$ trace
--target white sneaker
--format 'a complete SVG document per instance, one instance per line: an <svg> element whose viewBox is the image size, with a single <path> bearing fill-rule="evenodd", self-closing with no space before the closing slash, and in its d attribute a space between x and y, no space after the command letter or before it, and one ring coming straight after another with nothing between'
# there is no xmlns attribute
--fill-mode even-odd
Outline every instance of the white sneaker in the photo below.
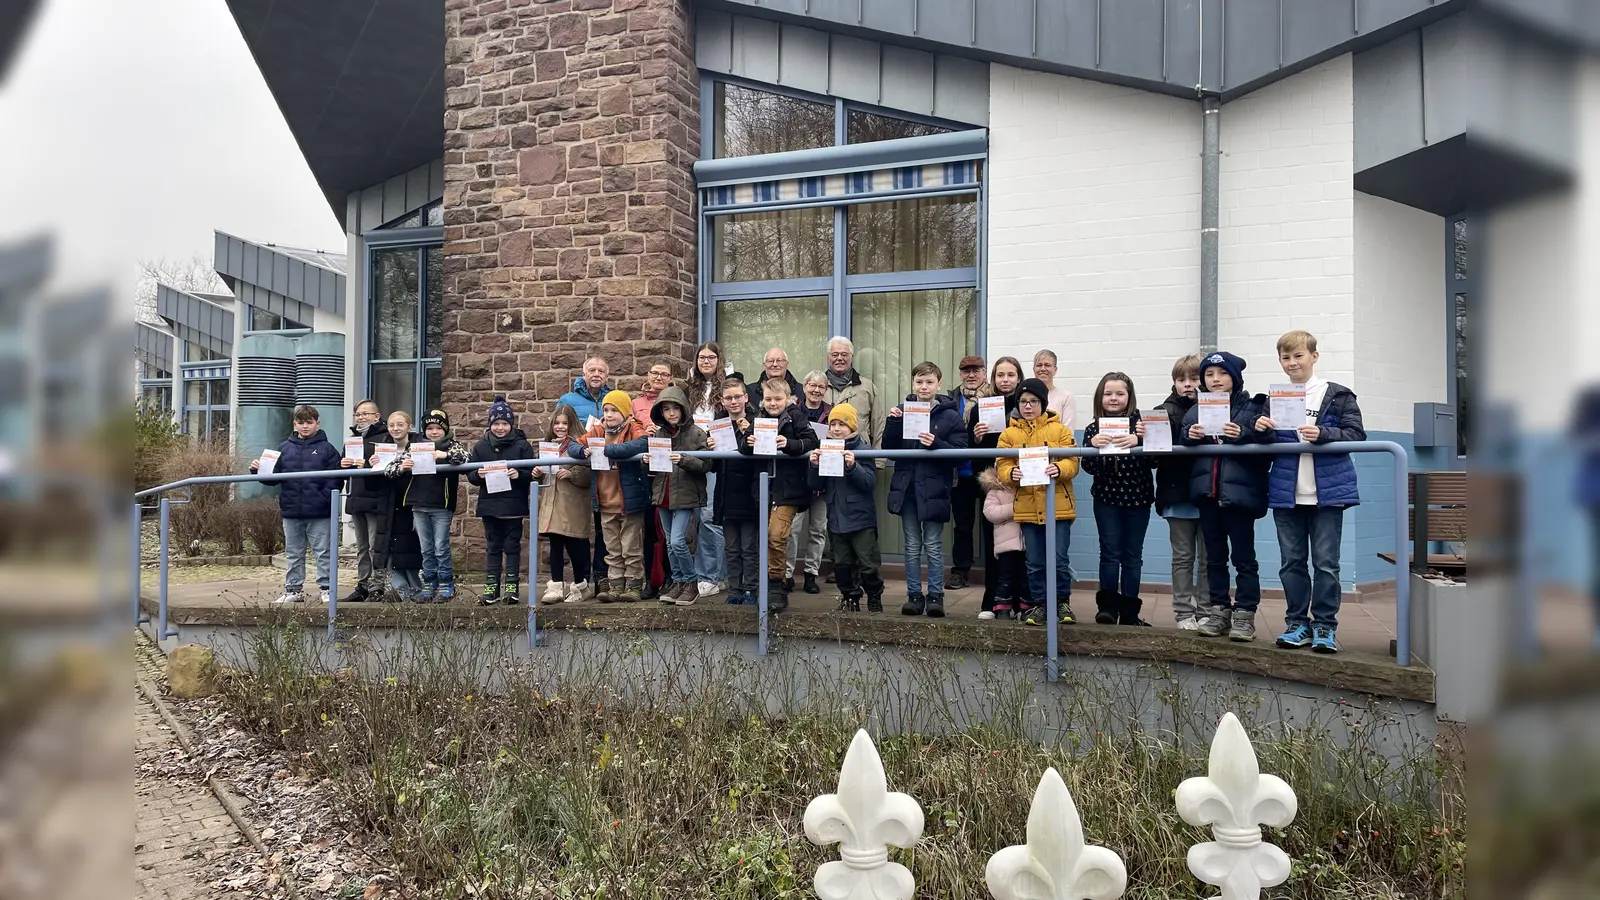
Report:
<svg viewBox="0 0 1600 900"><path fill-rule="evenodd" d="M1187 631L1197 631L1199 628L1199 622L1197 618L1193 616L1180 616L1177 620L1177 629Z"/></svg>
<svg viewBox="0 0 1600 900"><path fill-rule="evenodd" d="M995 613L991 610L984 610L979 612L977 618L986 621L995 619Z"/></svg>
<svg viewBox="0 0 1600 900"><path fill-rule="evenodd" d="M567 587L563 582L553 581L548 581L544 592L540 599L540 603L551 603L560 602L565 594Z"/></svg>
<svg viewBox="0 0 1600 900"><path fill-rule="evenodd" d="M305 603L305 594L301 591L292 591L286 590L284 594L272 601L275 604Z"/></svg>
<svg viewBox="0 0 1600 900"><path fill-rule="evenodd" d="M589 582L583 581L569 585L560 600L570 603L580 602L592 597L593 589Z"/></svg>
<svg viewBox="0 0 1600 900"><path fill-rule="evenodd" d="M329 595L319 589L313 589L305 592L306 601L312 603L321 602L325 604L329 602Z"/></svg>

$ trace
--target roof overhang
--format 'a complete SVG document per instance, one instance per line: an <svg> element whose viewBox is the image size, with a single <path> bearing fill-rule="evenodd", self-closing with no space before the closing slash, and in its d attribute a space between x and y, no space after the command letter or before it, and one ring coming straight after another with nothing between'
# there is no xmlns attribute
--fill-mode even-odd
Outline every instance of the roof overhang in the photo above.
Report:
<svg viewBox="0 0 1600 900"><path fill-rule="evenodd" d="M348 194L438 159L443 149L445 37L443 3L432 0L226 0L253 57L321 189L342 224L346 216Z"/></svg>
<svg viewBox="0 0 1600 900"><path fill-rule="evenodd" d="M177 337L227 357L232 355L232 340L234 324L234 312L202 296L158 283L156 290L156 311Z"/></svg>

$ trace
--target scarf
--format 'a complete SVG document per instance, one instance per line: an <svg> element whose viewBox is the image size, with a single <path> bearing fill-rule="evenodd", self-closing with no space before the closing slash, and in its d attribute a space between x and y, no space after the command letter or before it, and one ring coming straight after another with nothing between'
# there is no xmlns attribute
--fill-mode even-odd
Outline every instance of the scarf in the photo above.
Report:
<svg viewBox="0 0 1600 900"><path fill-rule="evenodd" d="M835 373L831 368L826 370L826 377L831 387L837 391L842 391L851 386L860 383L859 376L855 369L852 367L842 374Z"/></svg>
<svg viewBox="0 0 1600 900"><path fill-rule="evenodd" d="M992 386L989 382L985 381L976 388L969 389L963 384L958 388L959 394L970 401L980 397L993 396L995 392Z"/></svg>

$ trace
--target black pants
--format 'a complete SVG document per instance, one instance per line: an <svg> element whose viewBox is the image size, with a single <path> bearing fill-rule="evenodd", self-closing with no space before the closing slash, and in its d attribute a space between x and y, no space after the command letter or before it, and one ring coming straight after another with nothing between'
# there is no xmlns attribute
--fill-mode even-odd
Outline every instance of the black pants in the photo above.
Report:
<svg viewBox="0 0 1600 900"><path fill-rule="evenodd" d="M830 533L835 555L836 586L845 597L859 598L864 590L869 596L882 597L884 584L879 574L880 556L877 528L870 528L850 533Z"/></svg>
<svg viewBox="0 0 1600 900"><path fill-rule="evenodd" d="M979 526L979 543L977 559L986 561L989 557L989 548L992 544L992 526L981 513L984 493L976 475L959 476L951 494L953 521L953 545L951 557L953 572L969 573L975 562L974 542L975 524Z"/></svg>
<svg viewBox="0 0 1600 900"><path fill-rule="evenodd" d="M752 594L758 590L758 579L764 577L759 564L759 522L752 520L728 520L723 523L727 586L730 592L747 592Z"/></svg>
<svg viewBox="0 0 1600 900"><path fill-rule="evenodd" d="M540 536L549 544L549 581L564 582L564 555L571 563L574 582L585 582L589 580L591 557L590 540L579 538L575 538L553 533L547 533Z"/></svg>
<svg viewBox="0 0 1600 900"><path fill-rule="evenodd" d="M518 578L521 547L523 518L487 517L483 518L487 546L486 577L491 581L498 581L503 573L508 581L514 581Z"/></svg>
<svg viewBox="0 0 1600 900"><path fill-rule="evenodd" d="M1253 612L1258 608L1261 596L1259 569L1255 547L1255 525L1257 518L1252 512L1235 507L1218 505L1215 501L1201 499L1197 503L1200 513L1200 524L1205 545L1210 606L1215 609L1229 608L1229 561L1235 570L1237 587L1232 605L1235 609Z"/></svg>
<svg viewBox="0 0 1600 900"><path fill-rule="evenodd" d="M982 609L992 611L997 598L1010 601L1013 608L1020 604L1032 605L1032 599L1026 576L1026 555L1024 551L1008 551L1000 554L986 574L986 586Z"/></svg>
<svg viewBox="0 0 1600 900"><path fill-rule="evenodd" d="M608 566L606 562L607 549L604 540L599 511L594 511L594 534L591 570L596 580L608 577Z"/></svg>

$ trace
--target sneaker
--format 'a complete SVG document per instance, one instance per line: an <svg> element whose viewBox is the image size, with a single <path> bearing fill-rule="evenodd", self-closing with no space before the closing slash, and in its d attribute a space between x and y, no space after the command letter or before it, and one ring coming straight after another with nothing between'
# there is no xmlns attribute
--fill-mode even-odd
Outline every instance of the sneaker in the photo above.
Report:
<svg viewBox="0 0 1600 900"><path fill-rule="evenodd" d="M589 599L593 596L593 588L588 581L581 581L573 584L563 597L563 602L572 603L580 602Z"/></svg>
<svg viewBox="0 0 1600 900"><path fill-rule="evenodd" d="M726 588L722 583L708 580L700 580L697 585L700 597L704 597L723 592Z"/></svg>
<svg viewBox="0 0 1600 900"><path fill-rule="evenodd" d="M306 602L315 603L320 602L325 604L330 601L330 594L324 589L317 588L305 592Z"/></svg>
<svg viewBox="0 0 1600 900"><path fill-rule="evenodd" d="M1284 633L1277 637L1275 643L1278 647L1288 649L1304 648L1312 644L1312 631L1306 624L1298 624L1287 629Z"/></svg>
<svg viewBox="0 0 1600 900"><path fill-rule="evenodd" d="M978 613L977 618L984 621L990 621L996 619L996 612L991 610L983 610Z"/></svg>
<svg viewBox="0 0 1600 900"><path fill-rule="evenodd" d="M682 594L683 588L683 584L678 582L672 582L667 586L665 590L661 591L658 598L663 605L673 605L677 599Z"/></svg>
<svg viewBox="0 0 1600 900"><path fill-rule="evenodd" d="M1335 628L1327 625L1316 625L1313 629L1312 651L1317 653L1330 654L1339 652L1339 647L1336 640Z"/></svg>
<svg viewBox="0 0 1600 900"><path fill-rule="evenodd" d="M1013 605L1010 599L997 599L994 605L993 614L994 619L1002 621L1010 621L1013 617Z"/></svg>
<svg viewBox="0 0 1600 900"><path fill-rule="evenodd" d="M455 588L453 582L440 583L435 592L435 602L440 604L449 603L453 598L455 594Z"/></svg>
<svg viewBox="0 0 1600 900"><path fill-rule="evenodd" d="M286 588L285 592L272 602L276 604L305 603L305 595L303 591L299 589L290 589Z"/></svg>
<svg viewBox="0 0 1600 900"><path fill-rule="evenodd" d="M519 602L519 583L514 577L506 581L502 589L500 597L501 602L507 605L517 605Z"/></svg>
<svg viewBox="0 0 1600 900"><path fill-rule="evenodd" d="M920 616L924 614L926 606L924 598L920 595L913 593L902 607L901 614L907 616Z"/></svg>
<svg viewBox="0 0 1600 900"><path fill-rule="evenodd" d="M1046 622L1046 612L1042 606L1032 606L1028 607L1024 607L1020 617L1022 622L1027 625L1038 626L1043 626Z"/></svg>
<svg viewBox="0 0 1600 900"><path fill-rule="evenodd" d="M788 607L788 596L793 579L786 579L781 581L769 580L768 585L768 614L776 614L785 611Z"/></svg>
<svg viewBox="0 0 1600 900"><path fill-rule="evenodd" d="M1197 631L1201 636L1210 637L1219 637L1228 631L1230 623L1229 616L1229 610L1225 608L1214 608L1200 617Z"/></svg>
<svg viewBox="0 0 1600 900"><path fill-rule="evenodd" d="M956 590L963 589L969 586L968 574L964 571L952 570L946 583L947 590Z"/></svg>
<svg viewBox="0 0 1600 900"><path fill-rule="evenodd" d="M339 601L342 603L361 603L366 601L369 595L368 587L363 584L357 586L357 588L344 598Z"/></svg>
<svg viewBox="0 0 1600 900"><path fill-rule="evenodd" d="M743 591L730 591L727 595L724 601L724 605L739 606L744 604L745 595Z"/></svg>
<svg viewBox="0 0 1600 900"><path fill-rule="evenodd" d="M1254 640L1256 632L1254 620L1255 611L1235 610L1232 615L1231 626L1228 632L1229 640L1237 642L1249 642Z"/></svg>
<svg viewBox="0 0 1600 900"><path fill-rule="evenodd" d="M1075 617L1068 601L1062 600L1058 602L1058 620L1061 625L1077 625Z"/></svg>
<svg viewBox="0 0 1600 900"><path fill-rule="evenodd" d="M925 608L925 615L930 618L943 618L945 615L944 600L942 595L933 594L928 596Z"/></svg>
<svg viewBox="0 0 1600 900"><path fill-rule="evenodd" d="M816 574L808 573L804 575L803 588L804 592L810 594L819 594L821 589L818 583Z"/></svg>
<svg viewBox="0 0 1600 900"><path fill-rule="evenodd" d="M1195 631L1199 629L1200 625L1199 621L1194 615L1186 615L1177 617L1176 626L1179 630L1188 631Z"/></svg>
<svg viewBox="0 0 1600 900"><path fill-rule="evenodd" d="M596 582L596 598L601 603L608 603L617 602L613 592L613 586L611 580L606 577L600 577ZM616 589L620 590L620 586Z"/></svg>
<svg viewBox="0 0 1600 900"><path fill-rule="evenodd" d="M659 598L660 593L657 587L647 579L631 580L636 582L638 596L634 597L633 600L642 600L646 601Z"/></svg>
<svg viewBox="0 0 1600 900"><path fill-rule="evenodd" d="M559 602L565 593L566 585L562 582L552 580L547 582L546 588L539 602L545 604Z"/></svg>
<svg viewBox="0 0 1600 900"><path fill-rule="evenodd" d="M694 604L700 597L697 583L691 581L682 583L672 601L675 606L689 606Z"/></svg>
<svg viewBox="0 0 1600 900"><path fill-rule="evenodd" d="M616 601L632 603L641 601L647 584L643 579L624 579L622 583L622 589L613 596Z"/></svg>
<svg viewBox="0 0 1600 900"><path fill-rule="evenodd" d="M499 580L497 577L492 579L487 579L478 599L478 605L483 606L489 606L494 605L498 602L499 588Z"/></svg>
<svg viewBox="0 0 1600 900"><path fill-rule="evenodd" d="M431 604L434 599L434 589L430 586L424 586L414 593L411 598L412 601L420 604Z"/></svg>

